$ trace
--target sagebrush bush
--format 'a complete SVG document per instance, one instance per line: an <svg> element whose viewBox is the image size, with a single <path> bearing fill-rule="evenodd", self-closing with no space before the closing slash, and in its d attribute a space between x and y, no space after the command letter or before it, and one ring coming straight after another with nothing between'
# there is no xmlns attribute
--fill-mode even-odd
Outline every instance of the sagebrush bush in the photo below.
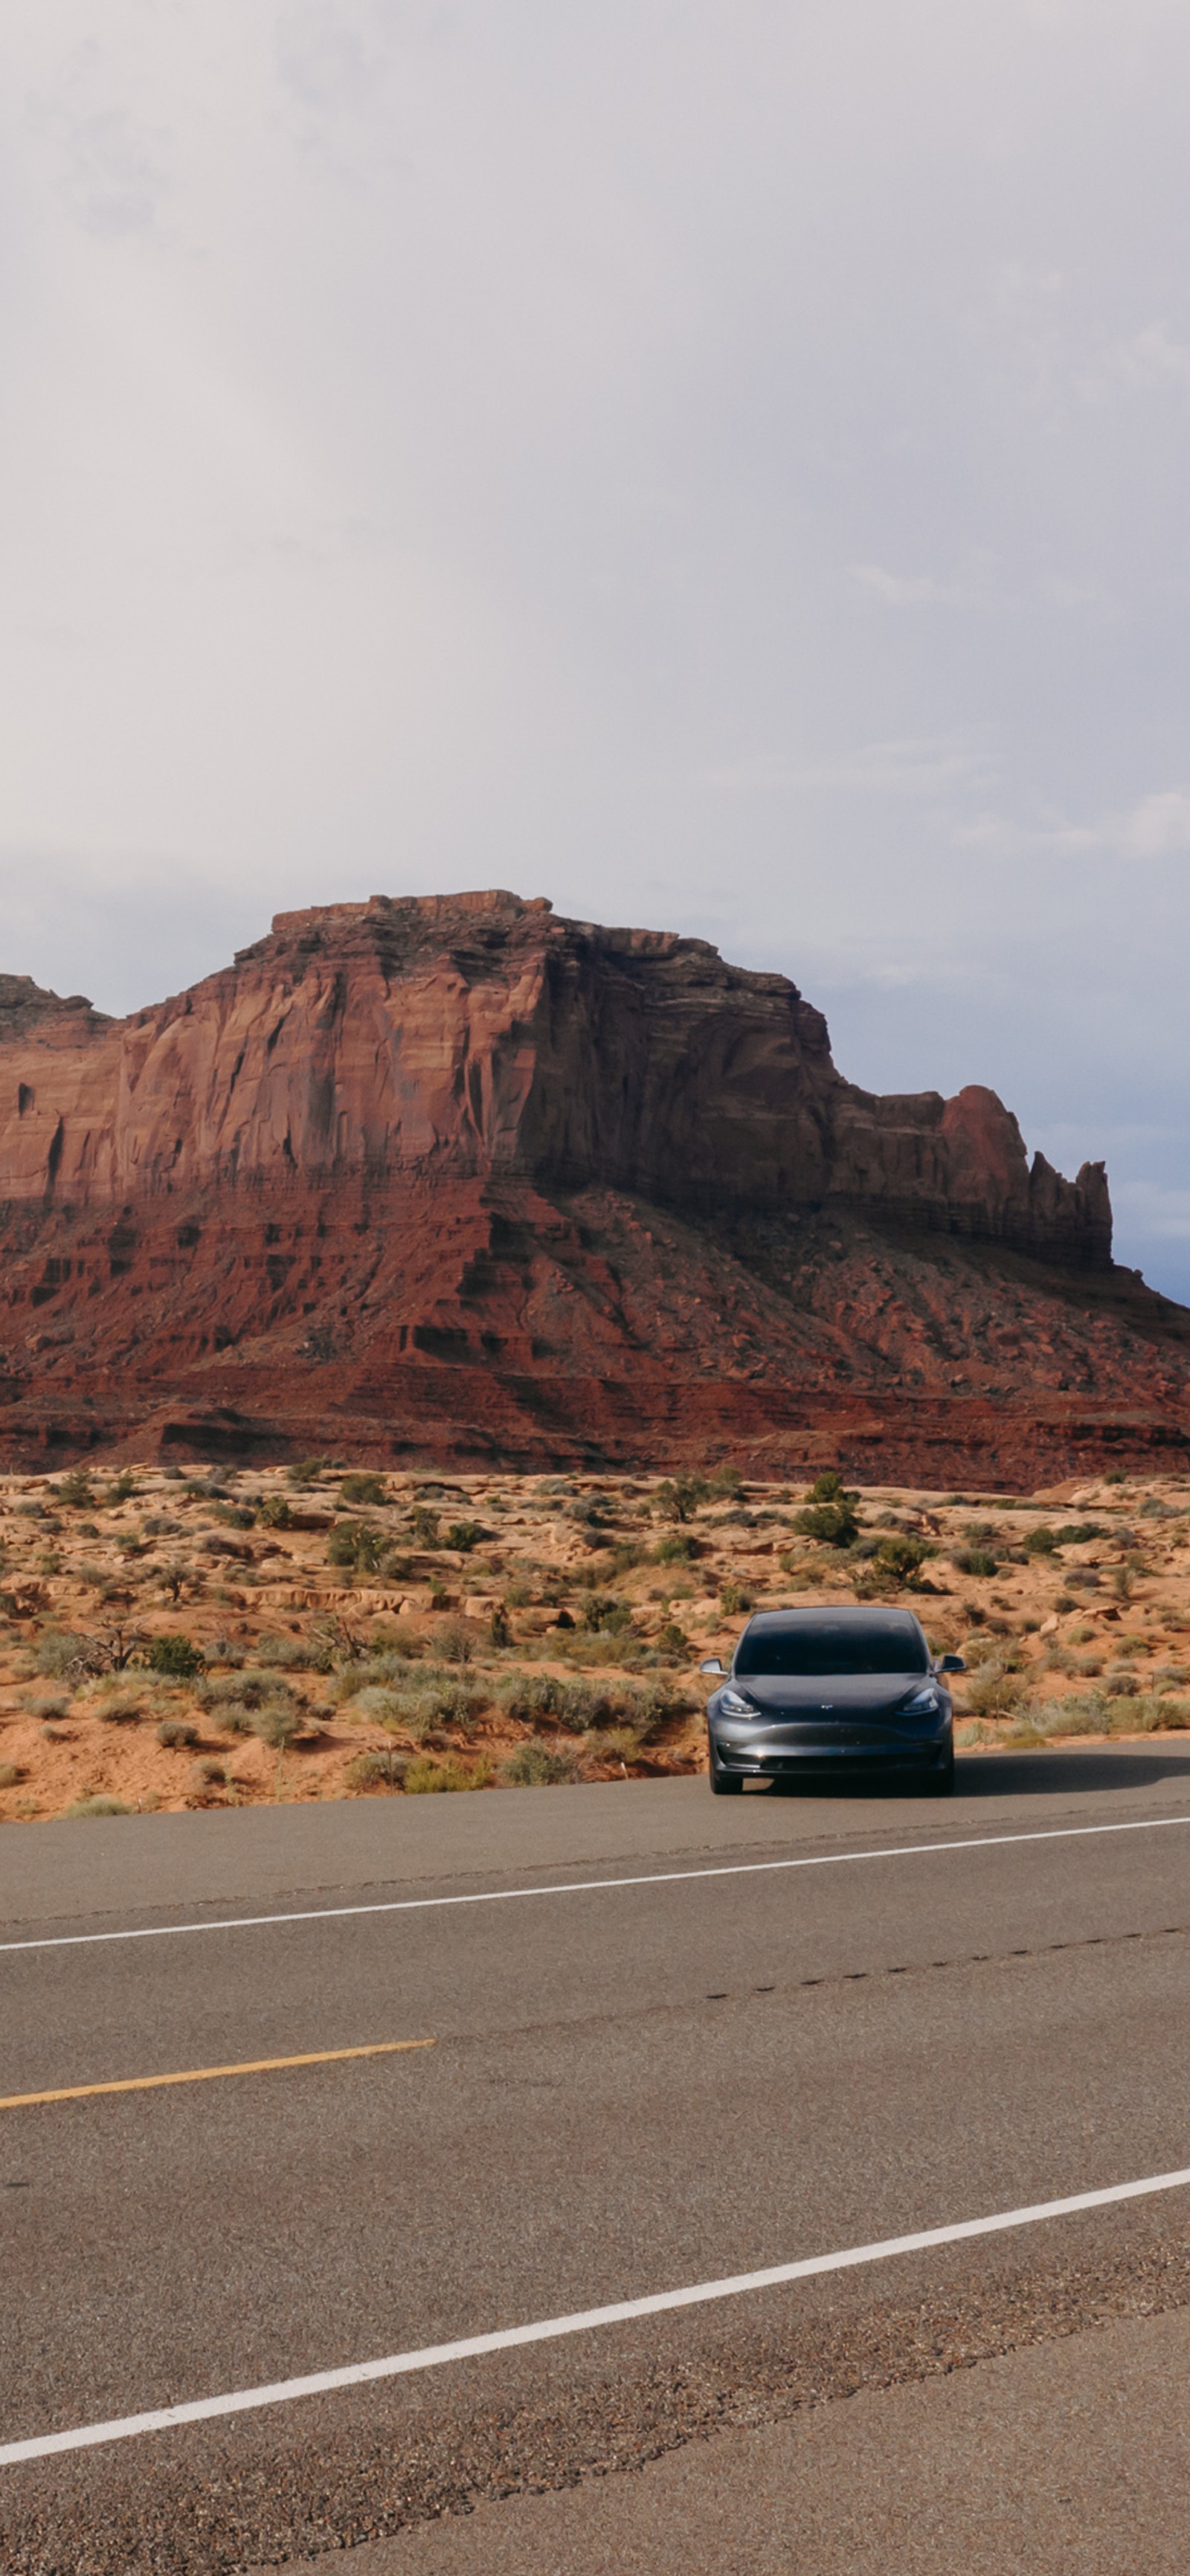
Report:
<svg viewBox="0 0 1190 2576"><path fill-rule="evenodd" d="M282 1753L306 1728L307 1720L304 1712L292 1704L279 1700L270 1700L252 1713L250 1721L250 1731L273 1750Z"/></svg>
<svg viewBox="0 0 1190 2576"><path fill-rule="evenodd" d="M1028 1696L1027 1685L1021 1675L1009 1671L1001 1661L993 1660L985 1664L968 1681L965 1695L971 1707L980 1715L1009 1715L1020 1709Z"/></svg>
<svg viewBox="0 0 1190 2576"><path fill-rule="evenodd" d="M198 1728L190 1722L176 1719L163 1719L156 1728L156 1742L165 1749L183 1749L194 1745L198 1739Z"/></svg>
<svg viewBox="0 0 1190 2576"><path fill-rule="evenodd" d="M370 1472L353 1472L344 1476L339 1489L341 1500L352 1509L383 1505L387 1499L387 1491L383 1480L378 1474Z"/></svg>
<svg viewBox="0 0 1190 2576"><path fill-rule="evenodd" d="M260 1637L256 1642L256 1654L260 1665L266 1668L307 1669L309 1649L302 1639L277 1635Z"/></svg>
<svg viewBox="0 0 1190 2576"><path fill-rule="evenodd" d="M409 1679L409 1665L416 1649L411 1646L392 1647L365 1657L338 1670L331 1684L329 1695L332 1705L340 1705L373 1685L406 1684Z"/></svg>
<svg viewBox="0 0 1190 2576"><path fill-rule="evenodd" d="M254 1713L243 1702L233 1700L220 1704L215 1712L215 1721L221 1733L245 1736L252 1733Z"/></svg>
<svg viewBox="0 0 1190 2576"><path fill-rule="evenodd" d="M65 1818L78 1819L129 1816L133 1811L117 1797L99 1794L80 1798L64 1810Z"/></svg>
<svg viewBox="0 0 1190 2576"><path fill-rule="evenodd" d="M384 1749L358 1754L347 1766L344 1777L349 1786L360 1789L380 1787L395 1789L403 1786L410 1765L408 1758L393 1750Z"/></svg>
<svg viewBox="0 0 1190 2576"><path fill-rule="evenodd" d="M216 1711L235 1705L249 1710L258 1709L268 1701L287 1703L293 1700L292 1688L274 1671L247 1668L239 1672L216 1680L206 1676L195 1684L194 1697L202 1708Z"/></svg>
<svg viewBox="0 0 1190 2576"><path fill-rule="evenodd" d="M572 1781L577 1777L578 1765L575 1753L565 1748L558 1748L538 1738L531 1738L516 1748L500 1765L501 1775L510 1785L558 1785Z"/></svg>
<svg viewBox="0 0 1190 2576"><path fill-rule="evenodd" d="M37 1673L56 1678L65 1676L76 1663L82 1648L90 1642L74 1634L60 1631L45 1631L38 1639L34 1655L34 1663Z"/></svg>
<svg viewBox="0 0 1190 2576"><path fill-rule="evenodd" d="M100 1695L97 1705L100 1718L106 1723L127 1724L138 1722L143 1712L144 1706L143 1694L134 1688L123 1687Z"/></svg>
<svg viewBox="0 0 1190 2576"><path fill-rule="evenodd" d="M483 1759L467 1763L451 1756L439 1762L423 1756L411 1762L405 1773L403 1785L406 1794L419 1794L478 1790L487 1786L492 1776L490 1763Z"/></svg>

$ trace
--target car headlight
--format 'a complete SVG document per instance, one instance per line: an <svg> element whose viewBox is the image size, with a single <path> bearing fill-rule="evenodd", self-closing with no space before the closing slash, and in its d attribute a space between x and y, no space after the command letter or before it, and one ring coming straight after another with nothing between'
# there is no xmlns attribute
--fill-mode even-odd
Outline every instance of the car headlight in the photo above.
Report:
<svg viewBox="0 0 1190 2576"><path fill-rule="evenodd" d="M726 1687L719 1695L719 1713L731 1717L751 1717L759 1714L754 1706L743 1694L731 1687Z"/></svg>
<svg viewBox="0 0 1190 2576"><path fill-rule="evenodd" d="M915 1715L936 1715L941 1707L941 1697L935 1685L931 1682L924 1685L900 1704L900 1713Z"/></svg>

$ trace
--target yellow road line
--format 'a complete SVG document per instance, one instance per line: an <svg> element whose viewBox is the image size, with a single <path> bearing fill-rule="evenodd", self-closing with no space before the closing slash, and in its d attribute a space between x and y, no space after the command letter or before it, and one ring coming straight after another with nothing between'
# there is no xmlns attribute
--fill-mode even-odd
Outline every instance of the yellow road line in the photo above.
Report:
<svg viewBox="0 0 1190 2576"><path fill-rule="evenodd" d="M81 2085L0 2098L0 2110L177 2085L427 2048L437 2044L432 2038L386 2043L377 2043L343 2049L162 2074Z"/></svg>

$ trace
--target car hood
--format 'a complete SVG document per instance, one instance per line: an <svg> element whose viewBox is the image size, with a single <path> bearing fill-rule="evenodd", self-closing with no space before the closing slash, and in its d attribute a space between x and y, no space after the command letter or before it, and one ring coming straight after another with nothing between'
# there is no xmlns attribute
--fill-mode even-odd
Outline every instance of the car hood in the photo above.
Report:
<svg viewBox="0 0 1190 2576"><path fill-rule="evenodd" d="M909 1672L904 1674L849 1675L806 1678L782 1676L749 1676L729 1685L747 1696L760 1711L773 1717L810 1717L823 1714L860 1716L891 1712L913 1690L925 1687L933 1677L928 1674Z"/></svg>

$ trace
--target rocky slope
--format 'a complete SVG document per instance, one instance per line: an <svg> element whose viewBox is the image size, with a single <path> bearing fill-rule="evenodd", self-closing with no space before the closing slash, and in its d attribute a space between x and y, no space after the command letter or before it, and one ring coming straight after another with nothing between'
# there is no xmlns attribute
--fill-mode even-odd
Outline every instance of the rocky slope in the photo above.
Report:
<svg viewBox="0 0 1190 2576"><path fill-rule="evenodd" d="M825 1021L785 978L731 968L705 942L555 919L547 904L494 894L332 906L278 917L269 936L187 993L117 1023L12 976L0 980L0 1453L21 1461L93 1447L287 1454L320 1446L367 1456L635 1461L728 1453L784 1470L825 1455L876 1472L1031 1482L1107 1456L1181 1455L1189 1429L1190 1318L1111 1265L1111 1212L1102 1165L1066 1180L1026 1151L1016 1121L989 1090L881 1098L847 1083L832 1064Z"/></svg>

